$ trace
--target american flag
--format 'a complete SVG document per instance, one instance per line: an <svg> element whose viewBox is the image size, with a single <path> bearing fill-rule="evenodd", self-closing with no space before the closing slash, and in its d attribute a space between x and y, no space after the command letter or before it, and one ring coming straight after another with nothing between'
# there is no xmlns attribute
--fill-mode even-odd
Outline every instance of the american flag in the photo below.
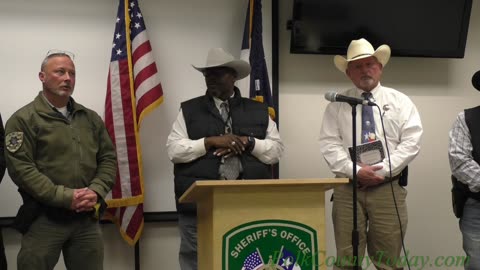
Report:
<svg viewBox="0 0 480 270"><path fill-rule="evenodd" d="M109 133L116 147L118 164L116 184L107 198L108 207L106 217L112 220L119 225L121 234L126 241L132 245L136 243L143 231L143 208L144 194L139 129L140 123L146 114L163 102L163 93L146 28L137 0L120 0L117 15L110 62L105 105L105 123Z"/></svg>
<svg viewBox="0 0 480 270"><path fill-rule="evenodd" d="M245 260L243 265L242 270L256 270L264 266L263 260L257 247L257 250L248 255Z"/></svg>
<svg viewBox="0 0 480 270"><path fill-rule="evenodd" d="M262 4L261 0L249 0L249 4L247 10L243 39L241 49L241 58L251 64L251 75L244 80L240 81L238 87L241 89L249 89L249 97L261 102L266 102L269 107L269 113L273 120L275 117L275 113L271 90L265 58L263 45L262 12Z"/></svg>

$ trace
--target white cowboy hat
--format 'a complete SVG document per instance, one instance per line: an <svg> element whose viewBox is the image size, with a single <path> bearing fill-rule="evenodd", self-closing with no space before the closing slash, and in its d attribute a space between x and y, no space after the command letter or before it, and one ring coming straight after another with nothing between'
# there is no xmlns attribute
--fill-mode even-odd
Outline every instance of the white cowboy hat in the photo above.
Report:
<svg viewBox="0 0 480 270"><path fill-rule="evenodd" d="M346 70L349 62L372 56L376 57L379 62L384 66L386 65L389 60L391 53L390 47L387 45L381 45L375 51L373 47L366 39L362 38L358 40L352 40L348 48L347 53L347 59L337 54L334 58L334 63L337 68L344 73Z"/></svg>
<svg viewBox="0 0 480 270"><path fill-rule="evenodd" d="M243 60L237 60L230 54L226 52L221 48L213 48L209 50L208 55L206 59L206 65L202 67L192 65L194 68L203 73L207 68L222 67L229 67L235 70L237 74L236 79L239 80L246 77L250 74L251 68L249 63Z"/></svg>

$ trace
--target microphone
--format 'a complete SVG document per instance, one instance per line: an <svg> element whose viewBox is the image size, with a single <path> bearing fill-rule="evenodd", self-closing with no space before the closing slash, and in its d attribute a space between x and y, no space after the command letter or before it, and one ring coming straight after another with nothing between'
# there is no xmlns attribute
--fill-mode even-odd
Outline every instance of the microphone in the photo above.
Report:
<svg viewBox="0 0 480 270"><path fill-rule="evenodd" d="M351 105L359 105L357 104L372 106L376 106L376 104L375 103L368 100L352 97L341 95L333 91L330 91L325 94L325 99L331 102L345 102L350 104Z"/></svg>

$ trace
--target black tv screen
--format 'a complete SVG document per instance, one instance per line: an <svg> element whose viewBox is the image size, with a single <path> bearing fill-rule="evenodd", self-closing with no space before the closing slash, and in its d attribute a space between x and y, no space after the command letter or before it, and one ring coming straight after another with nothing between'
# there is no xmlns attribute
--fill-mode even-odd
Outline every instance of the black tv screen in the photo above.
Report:
<svg viewBox="0 0 480 270"><path fill-rule="evenodd" d="M364 38L371 42L375 48L383 44L390 45L393 56L453 58L463 58L464 55L472 4L472 0L327 0L294 0L293 15L288 27L291 31L291 53L314 54L346 54L349 43L354 39Z"/></svg>

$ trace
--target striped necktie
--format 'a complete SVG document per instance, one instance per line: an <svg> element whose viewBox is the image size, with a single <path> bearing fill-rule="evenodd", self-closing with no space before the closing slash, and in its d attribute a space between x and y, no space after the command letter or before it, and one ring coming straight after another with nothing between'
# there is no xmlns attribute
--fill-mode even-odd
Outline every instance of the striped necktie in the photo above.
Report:
<svg viewBox="0 0 480 270"><path fill-rule="evenodd" d="M236 156L232 156L228 158L222 158L222 163L219 168L220 176L225 179L230 180L234 180L238 178L241 168L241 164L239 158ZM220 104L220 113L224 122L225 126L225 134L231 133L232 128L231 125L231 121L229 117L228 105L227 101Z"/></svg>

